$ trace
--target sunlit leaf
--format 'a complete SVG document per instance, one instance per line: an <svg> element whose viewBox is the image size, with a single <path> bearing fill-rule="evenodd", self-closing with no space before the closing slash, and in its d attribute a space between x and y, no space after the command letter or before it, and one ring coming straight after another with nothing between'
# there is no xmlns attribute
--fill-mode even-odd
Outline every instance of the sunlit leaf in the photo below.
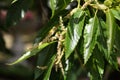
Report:
<svg viewBox="0 0 120 80"><path fill-rule="evenodd" d="M13 0L12 3L12 4L16 2L17 1L19 0Z"/></svg>
<svg viewBox="0 0 120 80"><path fill-rule="evenodd" d="M120 36L119 38L120 33L120 29L118 25L116 24L115 23L116 29L114 33L115 34L114 37L115 35L114 40L114 45L113 43L114 47L113 45L113 51L111 55L110 54L110 59L108 60L110 64L114 69L119 70L118 67L119 69L118 61L117 60L117 56L119 56L120 54Z"/></svg>
<svg viewBox="0 0 120 80"><path fill-rule="evenodd" d="M110 7L112 5L113 1L114 0L105 0L104 3L106 6Z"/></svg>
<svg viewBox="0 0 120 80"><path fill-rule="evenodd" d="M95 47L96 42L98 33L99 22L97 16L94 16L94 18L92 18L89 20L89 24L86 24L84 32L84 63L86 63L92 54L93 50Z"/></svg>
<svg viewBox="0 0 120 80"><path fill-rule="evenodd" d="M69 24L68 25L66 36L65 43L65 50L66 48L65 52L66 51L65 55L66 59L68 58L75 48L82 34L82 32L84 24L85 14L83 10L79 9L73 14L73 15L70 20Z"/></svg>
<svg viewBox="0 0 120 80"><path fill-rule="evenodd" d="M106 23L107 27L106 25L107 29L107 41L108 53L106 54L106 58L109 59L111 52L112 54L113 47L115 36L116 25L115 24L115 19L113 15L109 9L106 13Z"/></svg>
<svg viewBox="0 0 120 80"><path fill-rule="evenodd" d="M55 11L57 7L56 8L57 2L57 0L50 0L50 6L52 10L52 18L54 15Z"/></svg>
<svg viewBox="0 0 120 80"><path fill-rule="evenodd" d="M111 11L113 15L116 19L120 20L120 10L114 9L115 8L111 9Z"/></svg>
<svg viewBox="0 0 120 80"><path fill-rule="evenodd" d="M14 62L7 65L13 65L25 60L32 56L36 55L37 53L47 46L55 42L51 42L49 43L44 43L41 45L39 45L39 46L32 49L28 51L22 56L17 60Z"/></svg>

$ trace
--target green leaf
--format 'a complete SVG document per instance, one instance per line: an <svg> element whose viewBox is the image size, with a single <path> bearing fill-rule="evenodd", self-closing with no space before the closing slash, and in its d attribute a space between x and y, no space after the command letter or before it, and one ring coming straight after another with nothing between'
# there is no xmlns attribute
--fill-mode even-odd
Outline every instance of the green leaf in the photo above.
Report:
<svg viewBox="0 0 120 80"><path fill-rule="evenodd" d="M105 64L104 61L104 56L103 52L100 51L97 45L96 45L93 51L93 53L89 60L86 64L87 71L89 71L90 75L89 74L90 80L102 80L104 71Z"/></svg>
<svg viewBox="0 0 120 80"><path fill-rule="evenodd" d="M120 34L120 28L117 24L116 28L115 41L114 46L115 44L116 54L117 52L119 57L120 53L120 36L119 38Z"/></svg>
<svg viewBox="0 0 120 80"><path fill-rule="evenodd" d="M70 69L69 70L67 74L67 79L65 80L77 80L77 77L76 72L78 72L73 69L74 67Z"/></svg>
<svg viewBox="0 0 120 80"><path fill-rule="evenodd" d="M61 12L60 11L65 9L71 1L72 0L50 0L50 7L52 11L52 14L51 19L57 12Z"/></svg>
<svg viewBox="0 0 120 80"><path fill-rule="evenodd" d="M116 29L117 28L117 24L115 23L115 19L112 13L111 10L109 10L106 12L106 25L107 25L107 47L108 47L108 50L106 55L106 57L108 61L111 66L114 67L115 69L118 69L117 56L116 56L117 55L116 52L114 51L114 47L117 47L113 45L116 44L116 40L115 40L117 35L116 34L118 34L117 31L119 31ZM119 37L117 37L119 39ZM114 46L114 47L113 46Z"/></svg>
<svg viewBox="0 0 120 80"><path fill-rule="evenodd" d="M120 20L120 10L114 9L115 8L111 9L111 11L113 15L116 19Z"/></svg>
<svg viewBox="0 0 120 80"><path fill-rule="evenodd" d="M84 32L84 63L86 64L88 60L92 54L93 50L95 47L96 42L98 33L99 22L97 16L95 15L93 19L92 17L89 21L89 24L86 24Z"/></svg>
<svg viewBox="0 0 120 80"><path fill-rule="evenodd" d="M119 38L120 33L120 29L118 25L116 24L115 23L116 28L115 33L115 38L114 42L113 46L114 44L113 51L113 52L110 56L109 62L112 67L117 70L120 70L118 69L119 67L117 59L117 55L118 57L120 54L120 36Z"/></svg>
<svg viewBox="0 0 120 80"><path fill-rule="evenodd" d="M50 0L50 7L52 10L52 16L53 18L57 5L57 0Z"/></svg>
<svg viewBox="0 0 120 80"><path fill-rule="evenodd" d="M86 64L86 68L89 74L88 76L90 79L91 80L102 80L99 73L96 61L97 60L93 58L95 57L91 56L89 60Z"/></svg>
<svg viewBox="0 0 120 80"><path fill-rule="evenodd" d="M83 10L79 9L73 14L73 16L71 18L67 28L67 31L65 41L65 52L66 50L65 54L66 60L68 58L75 48L82 34L82 32L84 24L85 16L85 12Z"/></svg>
<svg viewBox="0 0 120 80"><path fill-rule="evenodd" d="M56 52L57 48L56 50L56 44L51 44L53 45L50 45L45 48L41 51L39 53L37 61L37 65L36 66L42 67L46 67L48 65L51 58ZM37 68L35 70L35 77L34 78L35 80L39 78L40 76L42 79L43 80L43 76L41 76L45 73L43 72L47 69L43 69Z"/></svg>
<svg viewBox="0 0 120 80"><path fill-rule="evenodd" d="M61 10L66 8L71 1L72 0L58 0L58 5L57 3L58 10Z"/></svg>
<svg viewBox="0 0 120 80"><path fill-rule="evenodd" d="M98 46L97 45L93 52L93 56L95 60L95 64L99 74L100 78L102 79L104 71L105 64L104 59L104 53L99 50Z"/></svg>
<svg viewBox="0 0 120 80"><path fill-rule="evenodd" d="M107 42L108 52L106 56L106 57L109 61L110 54L112 53L113 47L115 36L116 25L115 24L115 19L111 11L109 9L106 13L106 23L107 27L106 25L107 29Z"/></svg>
<svg viewBox="0 0 120 80"><path fill-rule="evenodd" d="M100 52L104 53L105 57L108 53L107 50L107 31L106 26L107 28L105 21L104 21L101 19L99 19L100 26L99 29L97 41L97 45L100 51Z"/></svg>
<svg viewBox="0 0 120 80"><path fill-rule="evenodd" d="M48 43L44 43L34 48L33 46L33 49L32 49L28 51L22 56L17 60L14 62L7 65L13 65L25 60L32 56L36 55L37 53L47 46L55 42L52 42Z"/></svg>
<svg viewBox="0 0 120 80"><path fill-rule="evenodd" d="M13 0L16 1L12 3L9 8L7 13L6 22L6 26L9 27L16 24L18 22L18 20L19 22L22 17L22 15L23 15L25 14L21 14L28 9L29 8L30 8L33 2L33 0L16 0L18 1Z"/></svg>
<svg viewBox="0 0 120 80"><path fill-rule="evenodd" d="M94 62L91 66L92 69L90 71L90 80L102 80L99 73L96 65L95 64Z"/></svg>
<svg viewBox="0 0 120 80"><path fill-rule="evenodd" d="M49 65L47 71L46 69L45 75L43 80L49 80L50 74L51 74L51 70L53 66L56 56L54 55L51 59L48 65Z"/></svg>
<svg viewBox="0 0 120 80"><path fill-rule="evenodd" d="M19 0L13 0L12 3L12 4L16 2L17 1Z"/></svg>
<svg viewBox="0 0 120 80"><path fill-rule="evenodd" d="M110 7L112 5L113 1L114 0L105 0L104 3L106 6Z"/></svg>
<svg viewBox="0 0 120 80"><path fill-rule="evenodd" d="M72 54L72 57L70 57L67 63L67 68L68 68L66 76L66 80L79 80L77 79L82 80L82 79L85 80L82 78L87 78L87 73L85 67L84 68L82 64L81 66L80 60L73 55L75 54ZM79 64L79 65L78 66L78 64Z"/></svg>
<svg viewBox="0 0 120 80"><path fill-rule="evenodd" d="M108 61L112 68L118 70L119 70L119 67L116 54L115 53L111 54L111 55Z"/></svg>

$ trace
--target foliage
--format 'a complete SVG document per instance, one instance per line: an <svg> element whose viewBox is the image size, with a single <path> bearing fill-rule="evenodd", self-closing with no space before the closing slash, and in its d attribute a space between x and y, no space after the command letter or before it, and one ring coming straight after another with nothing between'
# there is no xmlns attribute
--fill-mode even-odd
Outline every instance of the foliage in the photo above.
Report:
<svg viewBox="0 0 120 80"><path fill-rule="evenodd" d="M119 40L120 30L119 24L120 18L120 0L77 0L78 6L67 11L66 7L71 3L72 3L72 0L49 0L50 2L50 7L52 11L52 15L49 21L39 32L37 38L36 36L37 41L35 43L36 45L31 49L26 51L24 55L19 59L15 62L10 64L15 64L24 60L34 55L38 54L37 69L36 67L35 74L35 79L46 80L76 80L80 76L84 74L84 76L88 77L92 80L101 80L103 79L103 75L105 72L105 68L107 64L108 64L113 67L113 68L118 69L117 56L120 52L120 38ZM28 9L30 4L32 0L12 0L16 2L11 4L11 6L8 12L7 23L8 26L9 24L14 22L14 23L20 19L20 13L24 10ZM12 17L12 15L14 11L14 15Z"/></svg>

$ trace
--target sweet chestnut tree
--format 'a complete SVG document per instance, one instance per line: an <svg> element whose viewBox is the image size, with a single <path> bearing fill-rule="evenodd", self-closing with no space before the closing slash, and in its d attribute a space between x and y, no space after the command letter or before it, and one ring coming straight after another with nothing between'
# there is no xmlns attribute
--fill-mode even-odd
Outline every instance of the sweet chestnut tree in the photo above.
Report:
<svg viewBox="0 0 120 80"><path fill-rule="evenodd" d="M110 66L114 69L118 70L118 66L117 57L119 56L120 50L120 0L48 0L48 4L50 8L52 13L50 19L45 24L39 31L35 40L34 44L32 48L27 50L26 51L23 56L22 56L17 60L15 62L8 64L11 65L18 63L27 59L32 56L37 55L38 55L38 57L35 71L34 80L75 80L85 78L87 78L91 80L103 80L106 73L108 67L106 66ZM13 0L8 11L8 13L6 23L6 27L8 24L8 26L16 22L18 22L21 17L22 10L23 11L25 11L31 7L32 5L33 0ZM72 8L71 4L73 3L75 2L78 4Z"/></svg>

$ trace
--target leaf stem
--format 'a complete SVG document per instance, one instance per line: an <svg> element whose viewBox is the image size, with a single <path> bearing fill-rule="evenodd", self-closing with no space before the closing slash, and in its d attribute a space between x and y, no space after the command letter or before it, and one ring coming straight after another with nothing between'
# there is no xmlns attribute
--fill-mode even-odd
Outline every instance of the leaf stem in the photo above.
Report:
<svg viewBox="0 0 120 80"><path fill-rule="evenodd" d="M80 6L80 0L77 0L78 2L77 8L81 7Z"/></svg>
<svg viewBox="0 0 120 80"><path fill-rule="evenodd" d="M92 1L93 0L88 0L90 1L85 2L81 8L83 11Z"/></svg>

